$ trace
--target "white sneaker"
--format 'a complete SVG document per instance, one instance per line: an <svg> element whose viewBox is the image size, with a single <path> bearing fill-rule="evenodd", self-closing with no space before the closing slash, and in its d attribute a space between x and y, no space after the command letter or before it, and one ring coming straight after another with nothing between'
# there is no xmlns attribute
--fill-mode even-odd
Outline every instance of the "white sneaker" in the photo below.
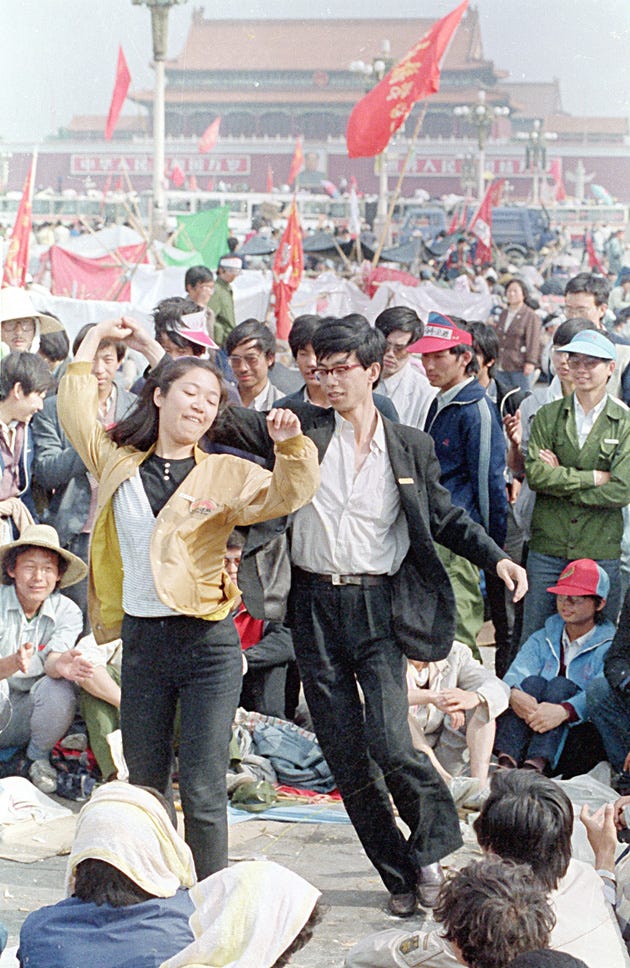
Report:
<svg viewBox="0 0 630 968"><path fill-rule="evenodd" d="M39 759L33 761L29 769L29 779L40 791L46 794L51 794L56 792L57 786L57 772L47 759Z"/></svg>

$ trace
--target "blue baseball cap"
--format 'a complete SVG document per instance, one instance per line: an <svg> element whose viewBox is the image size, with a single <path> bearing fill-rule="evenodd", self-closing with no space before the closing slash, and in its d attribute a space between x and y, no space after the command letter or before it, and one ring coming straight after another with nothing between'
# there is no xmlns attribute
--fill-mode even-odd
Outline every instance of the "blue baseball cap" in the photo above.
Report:
<svg viewBox="0 0 630 968"><path fill-rule="evenodd" d="M574 336L570 343L562 347L562 351L568 353L582 354L612 361L616 361L616 351L615 346L609 338L602 332L593 330L584 330Z"/></svg>

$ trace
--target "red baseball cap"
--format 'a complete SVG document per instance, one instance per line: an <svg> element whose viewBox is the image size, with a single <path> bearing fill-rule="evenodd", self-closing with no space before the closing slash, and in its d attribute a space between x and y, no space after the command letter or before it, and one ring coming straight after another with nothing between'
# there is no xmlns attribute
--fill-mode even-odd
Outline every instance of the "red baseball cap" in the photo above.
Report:
<svg viewBox="0 0 630 968"><path fill-rule="evenodd" d="M467 331L458 329L449 317L437 312L431 312L422 337L410 346L406 347L409 353L431 353L453 348L462 345L472 347L472 335Z"/></svg>
<svg viewBox="0 0 630 968"><path fill-rule="evenodd" d="M548 592L561 595L582 596L588 596L595 595L605 599L609 593L610 583L608 574L593 559L578 559L568 564L561 573L555 585L547 588Z"/></svg>

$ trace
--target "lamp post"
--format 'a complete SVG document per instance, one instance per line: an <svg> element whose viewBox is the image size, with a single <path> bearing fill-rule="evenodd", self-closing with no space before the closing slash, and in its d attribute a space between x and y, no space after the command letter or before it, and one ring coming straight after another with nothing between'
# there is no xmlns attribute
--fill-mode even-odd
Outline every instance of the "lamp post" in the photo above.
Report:
<svg viewBox="0 0 630 968"><path fill-rule="evenodd" d="M484 194L485 156L486 144L493 122L500 117L507 117L511 110L506 106L491 106L486 103L486 92L482 89L478 94L478 101L476 105L464 105L456 106L453 110L454 116L467 120L476 128L478 147L478 170L477 189L478 201L482 200Z"/></svg>
<svg viewBox="0 0 630 968"><path fill-rule="evenodd" d="M348 66L351 72L361 74L365 79L367 91L380 82L391 69L395 61L390 55L391 48L389 40L383 40L380 55L370 63L366 63L361 60L354 61ZM387 223L388 201L388 194L387 145L378 157L377 164L379 179L379 186L376 216L374 220L373 229L377 239L380 239ZM391 230L389 228L384 242L385 248L391 244Z"/></svg>
<svg viewBox="0 0 630 968"><path fill-rule="evenodd" d="M149 7L151 15L153 56L155 76L153 118L153 193L151 227L152 238L163 238L166 234L166 212L164 182L165 160L165 63L167 52L168 18L170 8L187 0L131 0L133 5L144 5Z"/></svg>
<svg viewBox="0 0 630 968"><path fill-rule="evenodd" d="M559 137L556 132L544 132L542 120L536 119L530 132L518 132L516 136L518 140L526 141L526 169L532 172L532 202L537 207L540 203L540 177L545 174L547 157L547 142L555 140Z"/></svg>

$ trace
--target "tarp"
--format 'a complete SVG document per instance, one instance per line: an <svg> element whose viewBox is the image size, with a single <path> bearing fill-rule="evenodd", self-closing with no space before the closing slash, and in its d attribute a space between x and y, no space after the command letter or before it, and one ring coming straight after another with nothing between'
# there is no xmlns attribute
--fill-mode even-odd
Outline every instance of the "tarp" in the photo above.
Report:
<svg viewBox="0 0 630 968"><path fill-rule="evenodd" d="M70 252L57 245L51 246L47 257L49 261L51 273L51 290L52 294L84 299L127 300L130 296L130 281L136 265L147 261L147 244L143 242L135 245L120 246L108 254L95 258L88 258L75 252Z"/></svg>
<svg viewBox="0 0 630 968"><path fill-rule="evenodd" d="M484 321L489 317L492 307L492 301L489 294L472 293L465 290L443 288L426 282L415 287L405 286L398 282L385 281L379 287L370 304L368 317L372 323L381 311L392 306L405 306L415 309L426 323L429 311L437 311L448 315L452 314L470 320Z"/></svg>

